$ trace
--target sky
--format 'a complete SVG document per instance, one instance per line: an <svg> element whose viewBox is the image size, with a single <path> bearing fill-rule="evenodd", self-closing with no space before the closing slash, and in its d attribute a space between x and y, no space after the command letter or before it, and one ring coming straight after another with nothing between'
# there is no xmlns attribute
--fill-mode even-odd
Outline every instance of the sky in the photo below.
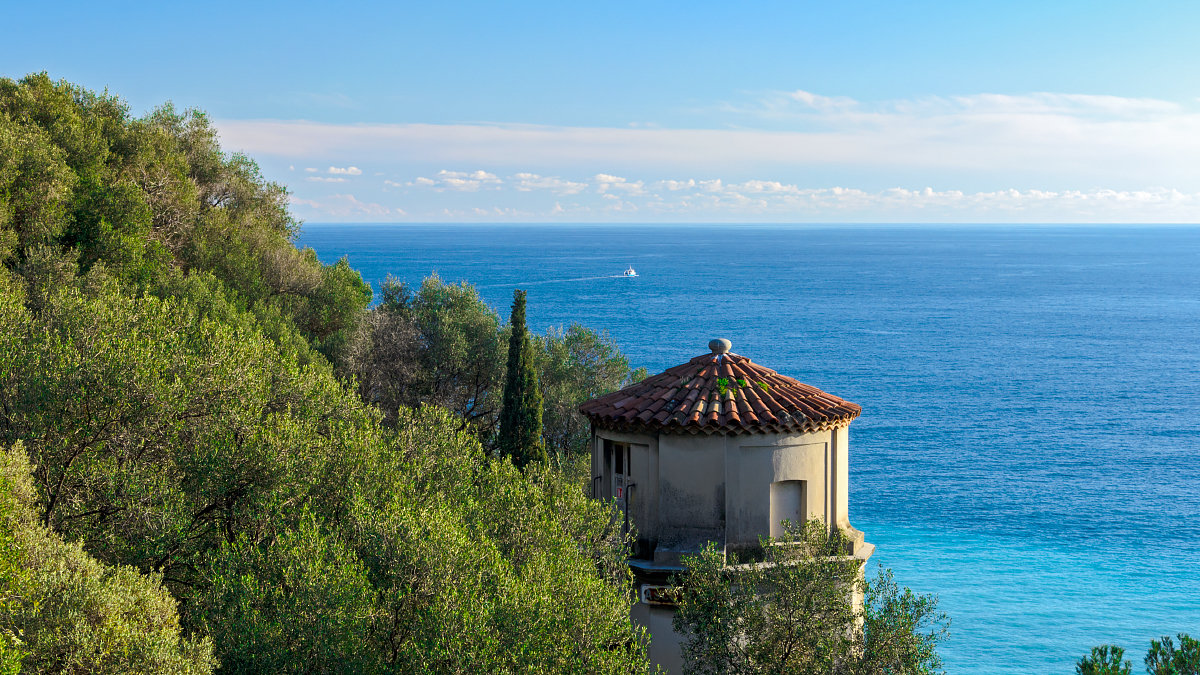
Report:
<svg viewBox="0 0 1200 675"><path fill-rule="evenodd" d="M0 76L16 78L35 71L122 96L138 116L164 103L203 109L216 124L225 150L249 154L267 178L289 186L294 214L308 222L442 222L1195 223L1200 215L1200 2L944 2L406 3L40 3L0 0Z"/></svg>

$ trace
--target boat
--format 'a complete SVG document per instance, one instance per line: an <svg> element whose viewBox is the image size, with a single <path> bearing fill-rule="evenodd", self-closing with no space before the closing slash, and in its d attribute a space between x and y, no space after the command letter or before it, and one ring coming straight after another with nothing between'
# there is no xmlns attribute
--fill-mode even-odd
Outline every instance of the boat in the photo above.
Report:
<svg viewBox="0 0 1200 675"><path fill-rule="evenodd" d="M626 277L637 277L638 275L636 271L631 266L626 270L624 271L623 276Z"/></svg>

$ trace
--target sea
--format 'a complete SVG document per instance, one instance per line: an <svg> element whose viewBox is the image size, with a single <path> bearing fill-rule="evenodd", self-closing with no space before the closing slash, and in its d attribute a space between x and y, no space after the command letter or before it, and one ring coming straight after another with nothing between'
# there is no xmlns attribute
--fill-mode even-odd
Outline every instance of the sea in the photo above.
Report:
<svg viewBox="0 0 1200 675"><path fill-rule="evenodd" d="M505 320L515 288L528 291L528 326L539 332L576 323L607 332L633 363L655 373L706 352L710 338L728 338L736 354L861 405L864 413L850 427L850 520L877 548L872 561L892 569L899 584L934 595L951 619L950 636L940 648L947 673L1073 673L1076 660L1096 644L1122 644L1138 673L1150 639L1185 632L1200 638L1200 228L1137 226L415 225L307 224L298 239L329 263L345 255L376 290L388 275L415 285L432 273L447 281L470 281ZM632 265L638 277L621 276Z"/></svg>

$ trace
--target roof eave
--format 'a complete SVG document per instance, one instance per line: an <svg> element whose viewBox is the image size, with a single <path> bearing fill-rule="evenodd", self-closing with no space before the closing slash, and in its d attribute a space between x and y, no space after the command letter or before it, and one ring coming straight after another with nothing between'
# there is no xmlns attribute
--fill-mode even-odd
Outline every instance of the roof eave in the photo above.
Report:
<svg viewBox="0 0 1200 675"><path fill-rule="evenodd" d="M753 425L675 424L660 424L640 422L624 419L607 419L585 415L597 429L631 433L678 435L755 435L778 434L800 434L829 431L841 427L847 427L859 414L855 414L841 418L819 421L810 420L802 424L757 424Z"/></svg>

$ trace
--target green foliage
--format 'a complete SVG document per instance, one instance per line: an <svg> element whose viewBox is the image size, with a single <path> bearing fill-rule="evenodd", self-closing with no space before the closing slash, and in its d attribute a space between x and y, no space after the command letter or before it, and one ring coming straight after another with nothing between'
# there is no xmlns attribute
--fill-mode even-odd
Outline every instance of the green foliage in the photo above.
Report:
<svg viewBox="0 0 1200 675"><path fill-rule="evenodd" d="M509 328L510 337L503 402L501 410L497 449L500 455L511 458L516 466L523 467L533 461L544 461L546 457L542 420L543 402L533 350L525 324L526 292L515 289Z"/></svg>
<svg viewBox="0 0 1200 675"><path fill-rule="evenodd" d="M512 333L469 284L448 284L432 275L416 289L390 278L381 289L382 303L364 320L364 328L346 350L341 369L344 375L356 378L360 395L380 408L389 424L400 406L439 405L459 414L463 429L470 428L490 450L495 447L506 362L503 346ZM586 453L591 428L577 409L580 403L646 377L645 369L630 372L628 361L609 337L574 323L566 329L552 329L544 336L530 338L543 399L543 437L548 453L562 456Z"/></svg>
<svg viewBox="0 0 1200 675"><path fill-rule="evenodd" d="M256 318L204 293L210 282L199 276L171 298L127 297L99 265L77 278L70 263L46 258L37 267L55 280L37 283L39 312L29 310L23 289L10 277L0 299L0 394L4 439L29 438L41 495L38 517L107 560L160 571L184 603L186 625L213 635L217 655L230 673L261 669L301 673L317 662L323 670L377 670L456 671L628 672L645 666L644 639L628 622L629 590L622 562L626 544L610 530L611 513L584 497L582 486L547 468L524 476L505 462L493 462L453 416L436 408L401 409L390 430L325 368L305 365L257 330ZM418 654L443 654L429 662L411 660Z"/></svg>
<svg viewBox="0 0 1200 675"><path fill-rule="evenodd" d="M1170 636L1164 636L1157 640L1151 640L1149 649L1144 659L1146 671L1149 675L1200 675L1200 642L1185 633L1181 633L1176 636L1179 641L1178 647ZM1131 673L1131 663L1127 660L1123 661L1124 649L1114 645L1104 645L1092 648L1090 655L1083 656L1076 664L1076 672L1080 675L1126 675Z"/></svg>
<svg viewBox="0 0 1200 675"><path fill-rule="evenodd" d="M0 84L0 445L25 444L9 458L33 460L0 490L0 540L0 672L199 672L211 669L213 652L227 672L644 672L646 637L629 622L628 542L614 530L612 508L585 498L583 482L554 468L492 459L479 442L494 440L505 329L470 286L427 280L416 293L391 282L378 311L366 312L372 293L345 260L329 266L291 244L298 225L286 211L286 190L264 180L252 160L223 153L204 114L165 107L134 120L120 100L37 75ZM628 367L609 342L582 328L526 344L525 363L553 371L563 446L580 437L566 399L606 387ZM386 410L387 420L336 377L328 358L359 381L364 398Z"/></svg>
<svg viewBox="0 0 1200 675"><path fill-rule="evenodd" d="M207 591L200 598L195 612L221 649L222 672L294 672L361 673L382 672L383 656L366 637L374 622L375 593L363 567L353 552L323 529L313 513L301 509L296 526L262 542L252 542L245 534L211 554L202 573Z"/></svg>
<svg viewBox="0 0 1200 675"><path fill-rule="evenodd" d="M645 636L628 623L629 583L623 548L606 507L585 498L580 486L545 468L531 470L528 477L506 461L489 460L472 436L455 431L452 417L437 408L401 411L393 444L368 453L346 476L355 485L347 513L322 516L305 509L272 517L273 524L292 523L286 531L244 535L212 556L206 573L208 592L199 600L204 624L213 632L225 670L232 672L549 672L631 672L645 670Z"/></svg>
<svg viewBox="0 0 1200 675"><path fill-rule="evenodd" d="M474 288L467 284L447 284L432 275L416 291L390 277L383 285L381 304L372 313L342 362L345 374L356 377L361 397L379 406L388 421L394 420L397 409L403 406L438 405L459 414L462 428L470 428L484 442L494 435L503 374L502 334L498 315L483 302Z"/></svg>
<svg viewBox="0 0 1200 675"><path fill-rule="evenodd" d="M263 317L284 316L323 354L335 359L354 333L371 296L370 289L345 262L323 266L311 250L299 251L291 244L299 226L287 211L287 190L264 180L256 165L245 156L223 154L207 116L197 111L177 112L168 104L141 120L130 118L127 106L115 96L94 93L64 82L53 82L44 72L18 81L0 78L0 262L14 269L39 246L68 252L83 273L99 262L118 280L150 292L162 292L180 270L209 272L220 282L216 290L237 306Z"/></svg>
<svg viewBox="0 0 1200 675"><path fill-rule="evenodd" d="M48 244L73 249L84 269L102 259L129 279L141 279L163 269L167 255L151 236L151 210L134 178L138 159L129 152L131 125L126 105L108 94L99 95L65 83L53 83L44 73L24 78L20 83L0 79L0 117L7 120L17 140L19 182L11 185L18 199L9 219L19 238L18 258L27 247ZM28 198L40 196L48 201L41 208L29 209Z"/></svg>
<svg viewBox="0 0 1200 675"><path fill-rule="evenodd" d="M24 438L38 468L34 476L43 495L42 521L72 539L82 540L101 559L163 571L170 583L191 583L195 555L256 519L256 500L279 490L301 496L334 478L325 474L341 446L363 440L331 433L341 426L352 426L363 439L380 436L370 425L372 415L342 390L323 368L302 365L254 329L252 316L222 323L182 298L128 297L97 266L74 285L70 273L49 283L38 314L24 308L17 293L5 293L0 302L0 402L8 412L0 435L6 443Z"/></svg>
<svg viewBox="0 0 1200 675"><path fill-rule="evenodd" d="M787 524L785 537L763 540L763 560L740 563L732 553L729 560L713 543L699 555L685 560L688 569L676 579L680 600L674 628L687 636L683 644L686 673L750 674L788 672L837 673L934 673L941 667L935 645L946 636L947 617L936 612L936 599L897 588L889 572L871 584L864 583L861 561L845 554L849 547L842 535L813 520L799 529ZM855 606L854 597L867 596L862 611Z"/></svg>
<svg viewBox="0 0 1200 675"><path fill-rule="evenodd" d="M0 114L0 262L8 262L18 250L49 240L61 234L64 229L68 211L68 201L76 178L63 160L62 151L52 145L42 129L16 124L8 114Z"/></svg>
<svg viewBox="0 0 1200 675"><path fill-rule="evenodd" d="M538 367L538 378L544 398L543 415L543 436L549 453L561 456L587 454L590 436L590 423L576 410L582 402L616 390L628 383L637 375L630 372L628 361L608 335L596 332L578 324L572 324L565 331L552 329L544 336L533 340Z"/></svg>
<svg viewBox="0 0 1200 675"><path fill-rule="evenodd" d="M1120 647L1107 645L1092 648L1090 656L1083 656L1076 665L1076 675L1131 675L1131 663L1127 660L1123 660L1124 650Z"/></svg>
<svg viewBox="0 0 1200 675"><path fill-rule="evenodd" d="M829 537L827 528L815 520L777 546L767 544L767 560L742 564L732 555L727 566L723 553L711 543L700 556L684 560L688 568L678 583L683 589L675 622L676 630L688 635L683 648L687 673L738 674L789 672L829 673L854 654L853 628L856 617L851 595L860 578L861 562L843 555L838 537Z"/></svg>
<svg viewBox="0 0 1200 675"><path fill-rule="evenodd" d="M935 596L918 594L907 588L902 588L897 585L890 569L880 567L876 575L866 583L864 593L862 646L856 673L923 673L938 672L942 664L935 648L948 636L950 620L945 614L937 611L937 600Z"/></svg>
<svg viewBox="0 0 1200 675"><path fill-rule="evenodd" d="M716 380L717 389L720 396L724 396L729 392L730 379L722 377Z"/></svg>
<svg viewBox="0 0 1200 675"><path fill-rule="evenodd" d="M175 602L154 574L147 576L128 566L107 567L86 554L78 544L70 544L40 525L35 510L36 490L30 478L30 465L19 443L0 453L0 562L0 672L109 673L209 673L214 665L209 640L182 638Z"/></svg>
<svg viewBox="0 0 1200 675"><path fill-rule="evenodd" d="M354 530L365 535L357 547L381 593L377 639L396 650L391 658L422 672L628 672L645 669L643 636L628 624L629 580L608 509L585 498L578 485L564 482L560 475L531 467L529 480L508 462L485 459L478 444L458 442L454 466L471 471L468 475L442 474L452 484L399 486L376 508L363 499L356 508ZM448 437L430 444L451 456L455 453L455 443Z"/></svg>
<svg viewBox="0 0 1200 675"><path fill-rule="evenodd" d="M1178 648L1170 636L1164 636L1159 640L1151 640L1150 647L1144 661L1148 675L1200 675L1200 641L1192 638L1187 633L1181 633L1177 635L1179 642Z"/></svg>

